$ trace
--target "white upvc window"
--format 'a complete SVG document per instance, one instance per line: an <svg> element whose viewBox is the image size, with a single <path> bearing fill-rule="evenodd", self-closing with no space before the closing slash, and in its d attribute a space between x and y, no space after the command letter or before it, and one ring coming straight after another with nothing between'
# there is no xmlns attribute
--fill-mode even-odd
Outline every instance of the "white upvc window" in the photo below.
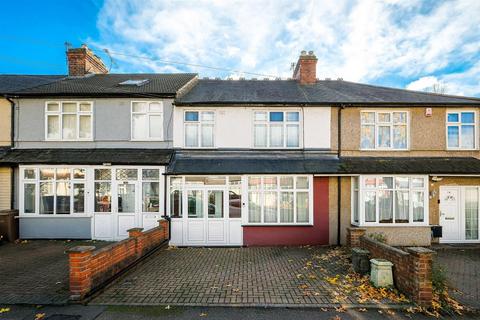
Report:
<svg viewBox="0 0 480 320"><path fill-rule="evenodd" d="M185 147L190 148L213 148L215 144L215 111L185 111L184 116L184 139Z"/></svg>
<svg viewBox="0 0 480 320"><path fill-rule="evenodd" d="M361 226L378 225L392 226L411 225L428 225L429 221L428 210L428 176L411 176L399 175L391 176L387 175L377 176L366 175L352 178L352 224Z"/></svg>
<svg viewBox="0 0 480 320"><path fill-rule="evenodd" d="M64 215L85 214L86 168L60 167L42 167L38 168L32 167L25 167L20 169L21 193L21 204L22 214L55 215Z"/></svg>
<svg viewBox="0 0 480 320"><path fill-rule="evenodd" d="M144 141L147 140L163 140L163 133L164 129L163 124L163 101L132 101L131 108L131 139Z"/></svg>
<svg viewBox="0 0 480 320"><path fill-rule="evenodd" d="M472 110L447 110L446 123L447 149L452 150L472 150L477 148L477 125L476 112Z"/></svg>
<svg viewBox="0 0 480 320"><path fill-rule="evenodd" d="M409 146L409 133L408 126L409 120L407 111L361 111L361 131L360 150L407 150Z"/></svg>
<svg viewBox="0 0 480 320"><path fill-rule="evenodd" d="M246 224L277 225L309 225L313 224L313 198L312 185L313 181L311 176L297 176L290 175L286 176L248 176L246 180L247 196L248 194Z"/></svg>
<svg viewBox="0 0 480 320"><path fill-rule="evenodd" d="M253 144L255 148L300 148L300 112L296 110L291 111L254 111L254 140Z"/></svg>
<svg viewBox="0 0 480 320"><path fill-rule="evenodd" d="M88 101L48 101L45 106L45 140L64 141L93 140L93 103Z"/></svg>

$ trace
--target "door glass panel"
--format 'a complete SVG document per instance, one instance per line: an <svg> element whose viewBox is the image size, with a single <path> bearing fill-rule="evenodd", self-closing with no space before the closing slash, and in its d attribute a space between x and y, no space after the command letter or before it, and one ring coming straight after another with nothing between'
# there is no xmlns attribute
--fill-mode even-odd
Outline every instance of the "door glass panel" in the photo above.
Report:
<svg viewBox="0 0 480 320"><path fill-rule="evenodd" d="M223 191L215 190L211 190L213 191L208 191L208 217L211 218L223 218L224 214Z"/></svg>
<svg viewBox="0 0 480 320"><path fill-rule="evenodd" d="M159 212L159 183L157 182L143 182L142 195L142 201L143 199L142 207L142 211L145 212Z"/></svg>
<svg viewBox="0 0 480 320"><path fill-rule="evenodd" d="M172 218L178 218L182 217L182 191L173 189L170 194L170 213Z"/></svg>
<svg viewBox="0 0 480 320"><path fill-rule="evenodd" d="M229 193L229 217L232 218L241 218L241 205L242 207L241 198L241 192L240 188L232 188L231 186Z"/></svg>
<svg viewBox="0 0 480 320"><path fill-rule="evenodd" d="M202 218L203 216L203 192L200 190L191 190L187 192L188 210L188 217L191 218Z"/></svg>
<svg viewBox="0 0 480 320"><path fill-rule="evenodd" d="M36 189L36 185L34 184L25 184L24 187L24 212L27 213L34 213L36 212L35 197Z"/></svg>
<svg viewBox="0 0 480 320"><path fill-rule="evenodd" d="M135 185L133 184L129 184L125 183L127 184L122 184L118 185L118 212L129 212L127 213L135 212Z"/></svg>
<svg viewBox="0 0 480 320"><path fill-rule="evenodd" d="M479 204L478 193L478 189L474 188L466 188L465 191L465 240L475 240L479 239L478 214Z"/></svg>
<svg viewBox="0 0 480 320"><path fill-rule="evenodd" d="M70 192L71 184L68 182L58 182L56 188L56 213L59 214L70 214Z"/></svg>
<svg viewBox="0 0 480 320"><path fill-rule="evenodd" d="M96 182L95 185L95 212L111 212L111 186L110 182Z"/></svg>
<svg viewBox="0 0 480 320"><path fill-rule="evenodd" d="M53 192L54 187L53 183L49 182L44 182L40 183L40 214L53 214L54 212L54 190Z"/></svg>
<svg viewBox="0 0 480 320"><path fill-rule="evenodd" d="M74 213L84 213L85 211L85 188L83 183L77 183L79 184L74 184L73 194L74 200Z"/></svg>

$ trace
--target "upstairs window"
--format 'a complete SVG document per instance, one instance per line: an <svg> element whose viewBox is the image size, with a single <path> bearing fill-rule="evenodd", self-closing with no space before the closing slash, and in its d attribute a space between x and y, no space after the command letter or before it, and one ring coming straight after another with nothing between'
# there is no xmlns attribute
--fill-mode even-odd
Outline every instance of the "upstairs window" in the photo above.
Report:
<svg viewBox="0 0 480 320"><path fill-rule="evenodd" d="M386 112L382 111L368 111L366 112L361 112L361 139L360 148L363 150L406 150L408 147L408 113L405 111Z"/></svg>
<svg viewBox="0 0 480 320"><path fill-rule="evenodd" d="M447 114L447 149L473 149L477 148L476 143L476 113L472 111L452 112L448 111Z"/></svg>
<svg viewBox="0 0 480 320"><path fill-rule="evenodd" d="M184 125L185 147L196 148L208 148L214 147L214 139L215 117L215 113L212 111L186 111L184 115Z"/></svg>
<svg viewBox="0 0 480 320"><path fill-rule="evenodd" d="M153 102L132 102L132 110L131 108L132 115L131 120L132 140L163 140L163 102L159 101Z"/></svg>
<svg viewBox="0 0 480 320"><path fill-rule="evenodd" d="M46 114L45 123L46 131L45 129L46 140L91 140L93 136L93 117L92 113L93 109L93 103L85 101L62 101L60 102L46 102L45 113Z"/></svg>
<svg viewBox="0 0 480 320"><path fill-rule="evenodd" d="M259 148L299 148L299 131L300 116L298 111L290 111L286 112L282 111L256 111L254 114L254 147Z"/></svg>

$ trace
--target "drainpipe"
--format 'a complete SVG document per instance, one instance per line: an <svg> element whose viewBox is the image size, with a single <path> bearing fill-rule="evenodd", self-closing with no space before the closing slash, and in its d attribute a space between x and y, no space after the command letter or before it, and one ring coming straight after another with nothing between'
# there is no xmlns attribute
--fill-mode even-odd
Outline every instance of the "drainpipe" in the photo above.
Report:
<svg viewBox="0 0 480 320"><path fill-rule="evenodd" d="M341 185L341 176L337 176L337 245L340 245L341 241ZM337 124L337 155L340 160L341 154L341 146L342 148L341 139L341 122L342 116L341 118L342 113L341 111L346 107L342 103L338 109Z"/></svg>
<svg viewBox="0 0 480 320"><path fill-rule="evenodd" d="M15 102L9 97L5 95L5 99L9 102L10 102L11 107L11 111L10 136L10 148L14 148L14 139L15 135L14 131L15 115ZM14 210L14 194L15 190L14 177L14 168L15 167L11 166L11 170L10 177L11 181L10 208Z"/></svg>

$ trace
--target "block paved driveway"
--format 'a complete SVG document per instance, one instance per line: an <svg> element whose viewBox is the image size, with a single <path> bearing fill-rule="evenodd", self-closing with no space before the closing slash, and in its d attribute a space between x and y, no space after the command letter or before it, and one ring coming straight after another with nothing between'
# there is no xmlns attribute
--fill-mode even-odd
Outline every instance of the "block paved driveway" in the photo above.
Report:
<svg viewBox="0 0 480 320"><path fill-rule="evenodd" d="M474 308L480 310L480 245L443 245L434 247L437 253L436 261L445 270L448 281L452 287L459 291L453 293L454 297L458 299L461 303Z"/></svg>
<svg viewBox="0 0 480 320"><path fill-rule="evenodd" d="M19 243L7 243L0 245L0 304L36 304L40 305L51 304L64 304L68 302L69 295L68 292L68 255L64 252L73 246L89 244L99 247L108 244L107 242L75 241L32 240Z"/></svg>
<svg viewBox="0 0 480 320"><path fill-rule="evenodd" d="M112 305L158 305L221 306L334 306L340 303L349 304L356 304L358 299L353 295L338 297L337 288L324 278L346 274L350 264L346 257L337 255L339 251L326 247L251 247L249 248L169 248L160 250L108 287L93 299L89 304Z"/></svg>

